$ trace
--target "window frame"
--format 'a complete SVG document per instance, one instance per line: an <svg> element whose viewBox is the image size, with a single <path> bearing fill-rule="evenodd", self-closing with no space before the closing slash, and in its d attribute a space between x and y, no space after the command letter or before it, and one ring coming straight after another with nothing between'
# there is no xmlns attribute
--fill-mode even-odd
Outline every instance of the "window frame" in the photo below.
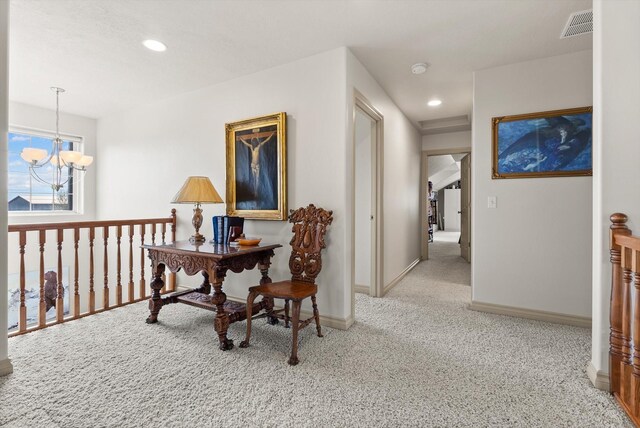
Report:
<svg viewBox="0 0 640 428"><path fill-rule="evenodd" d="M71 216L84 215L84 181L79 171L73 169L73 182L74 190L73 194L72 209L68 210L43 210L21 211L10 211L8 208L8 197L7 200L7 212L9 217ZM8 135L14 133L23 134L31 136L54 139L57 134L53 131L31 127L10 124L7 135L7 152L11 151L8 140ZM60 132L59 136L62 140L71 142L74 150L79 151L84 154L84 137L78 135ZM50 152L50 147L47 152ZM7 167L7 174L9 173Z"/></svg>

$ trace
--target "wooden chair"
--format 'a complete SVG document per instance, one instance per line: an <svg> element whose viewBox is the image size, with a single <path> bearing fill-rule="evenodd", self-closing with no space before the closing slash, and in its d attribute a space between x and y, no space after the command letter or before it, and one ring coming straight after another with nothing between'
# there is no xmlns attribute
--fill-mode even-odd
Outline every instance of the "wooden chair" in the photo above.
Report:
<svg viewBox="0 0 640 428"><path fill-rule="evenodd" d="M247 330L245 339L240 345L241 349L249 346L251 333L251 309L258 294L270 299L276 298L285 300L284 310L272 311L267 316L284 319L286 328L291 320L292 326L292 350L288 364L295 365L299 362L297 355L299 329L306 327L314 318L318 336L322 337L321 328L316 300L317 286L314 282L322 267L321 250L326 247L324 239L327 227L333 222L332 211L326 211L311 204L305 208L290 211L289 222L293 224L292 231L294 235L290 242L292 249L289 265L292 276L291 280L265 284L256 286L250 288L247 300ZM300 310L302 301L307 297L311 298L313 309L313 317L300 322ZM293 317L289 317L289 301L292 302ZM284 316L279 314L284 311Z"/></svg>

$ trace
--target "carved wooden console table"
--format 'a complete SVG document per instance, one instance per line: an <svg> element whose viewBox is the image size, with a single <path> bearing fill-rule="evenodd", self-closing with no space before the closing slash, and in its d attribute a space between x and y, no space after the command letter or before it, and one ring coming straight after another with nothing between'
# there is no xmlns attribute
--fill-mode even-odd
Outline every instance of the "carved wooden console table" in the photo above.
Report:
<svg viewBox="0 0 640 428"><path fill-rule="evenodd" d="M219 339L221 350L233 349L233 341L227 338L227 331L230 323L246 319L246 309L244 303L226 302L226 296L222 289L222 284L228 270L237 273L252 269L257 265L261 273L260 284L271 283L268 272L275 249L282 246L278 244L247 247L236 247L206 243L195 244L186 241L164 244L141 245L147 250L153 266L152 297L149 303L150 314L146 321L148 323L156 323L160 309L165 305L175 303L183 303L216 312L214 327ZM166 267L172 272L182 270L190 276L201 272L204 278L203 284L197 289L175 292L163 298L160 292L164 285L163 276ZM268 315L273 309L273 299L266 298L253 305L252 311L254 315L264 308ZM213 294L210 293L213 286Z"/></svg>

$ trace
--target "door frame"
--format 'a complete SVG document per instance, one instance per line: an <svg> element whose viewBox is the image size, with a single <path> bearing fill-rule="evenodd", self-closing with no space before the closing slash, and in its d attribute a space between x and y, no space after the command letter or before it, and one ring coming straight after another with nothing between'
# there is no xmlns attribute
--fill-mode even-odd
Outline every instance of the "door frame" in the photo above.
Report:
<svg viewBox="0 0 640 428"><path fill-rule="evenodd" d="M426 207L426 203L428 188L427 183L429 175L428 170L428 157L431 156L458 154L466 153L471 154L472 152L470 147L462 147L458 148L431 150L423 150L421 153L420 200L420 224L421 260L428 260L428 217Z"/></svg>
<svg viewBox="0 0 640 428"><path fill-rule="evenodd" d="M471 172L471 154L467 154L461 160L461 185L464 184L462 187L461 202L461 208L460 212L465 215L461 217L461 227L460 246L462 258L469 263L471 263L471 197L471 179L472 181ZM466 236L461 233L466 230ZM465 241L462 241L462 237L466 237ZM465 217L466 221L462 224Z"/></svg>
<svg viewBox="0 0 640 428"><path fill-rule="evenodd" d="M351 167L354 172L356 164L355 153L356 113L358 109L369 117L375 123L376 137L372 146L371 185L372 192L371 202L373 217L371 224L371 281L369 294L374 297L382 297L383 293L383 209L383 158L384 136L384 117L367 99L363 94L354 89L354 99L352 115L352 127L351 150L354 155ZM352 215L351 222L353 226L351 236L351 246L353 250L351 256L351 278L352 314L355 314L355 293L356 289L355 278L355 193L355 175L352 184Z"/></svg>

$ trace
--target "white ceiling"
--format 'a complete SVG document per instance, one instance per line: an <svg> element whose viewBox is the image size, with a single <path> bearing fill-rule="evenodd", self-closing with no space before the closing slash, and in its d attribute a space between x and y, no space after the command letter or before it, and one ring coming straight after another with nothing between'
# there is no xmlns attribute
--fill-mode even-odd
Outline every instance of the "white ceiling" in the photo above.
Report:
<svg viewBox="0 0 640 428"><path fill-rule="evenodd" d="M461 176L460 161L468 154L465 153L461 154L430 156L427 158L428 162L428 171L429 175L428 180L432 182L432 186L433 191L438 191L451 184L460 180Z"/></svg>
<svg viewBox="0 0 640 428"><path fill-rule="evenodd" d="M500 65L588 49L593 45L590 34L561 40L559 36L570 13L591 8L591 0L397 0L393 1L331 0L274 0L268 1L218 0L11 0L10 99L24 103L53 108L55 99L48 87L56 85L68 89L61 101L63 111L96 118L109 113L200 88L342 46L348 46L413 122L470 114L472 106L472 71ZM157 53L146 50L140 43L150 37L168 44L167 53ZM427 62L432 65L424 75L411 75L410 66L417 62ZM428 108L425 101L437 96L444 101L440 108Z"/></svg>

